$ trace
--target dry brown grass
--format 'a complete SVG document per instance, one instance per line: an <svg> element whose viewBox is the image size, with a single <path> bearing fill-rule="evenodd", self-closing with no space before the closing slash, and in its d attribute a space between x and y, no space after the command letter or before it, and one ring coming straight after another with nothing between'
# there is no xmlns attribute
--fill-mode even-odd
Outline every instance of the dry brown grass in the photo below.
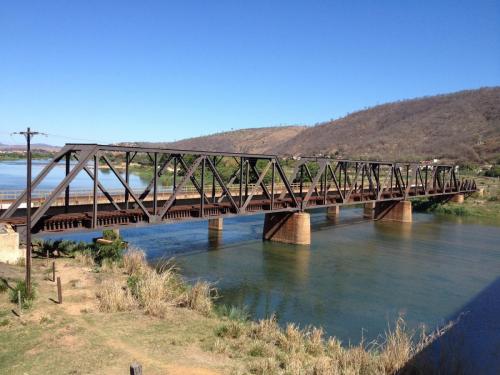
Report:
<svg viewBox="0 0 500 375"><path fill-rule="evenodd" d="M219 338L215 342L212 348L214 352L226 354L230 356L238 356L245 352L248 360L247 371L257 374L309 374L313 375L332 374L396 374L421 350L436 337L424 335L418 340L414 341L414 332L408 330L403 319L398 319L393 329L389 329L379 342L373 342L367 345L363 343L356 345L342 346L341 342L334 338L325 339L321 328L309 327L300 330L295 324L289 324L283 329L277 323L275 317L249 323L229 321L217 328L216 334Z"/></svg>
<svg viewBox="0 0 500 375"><path fill-rule="evenodd" d="M97 293L99 310L105 312L114 312L130 310L136 306L136 302L128 289L124 287L120 280L113 279L105 281L101 284Z"/></svg>
<svg viewBox="0 0 500 375"><path fill-rule="evenodd" d="M75 254L75 260L80 264L86 267L93 267L95 266L95 262L91 254L78 252L78 253Z"/></svg>
<svg viewBox="0 0 500 375"><path fill-rule="evenodd" d="M123 259L123 264L125 271L128 275L138 274L144 270L148 268L148 266L145 258L145 254L143 250L135 248L130 248L124 256Z"/></svg>

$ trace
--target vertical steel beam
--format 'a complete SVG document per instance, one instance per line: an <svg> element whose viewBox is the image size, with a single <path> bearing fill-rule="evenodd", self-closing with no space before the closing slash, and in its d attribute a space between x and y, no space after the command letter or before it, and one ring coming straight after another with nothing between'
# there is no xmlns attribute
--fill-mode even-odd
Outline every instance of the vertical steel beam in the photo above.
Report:
<svg viewBox="0 0 500 375"><path fill-rule="evenodd" d="M177 156L174 156L174 164L173 181L173 189L172 193L173 195L175 191L177 186ZM176 200L177 199L174 199L173 204L175 204Z"/></svg>
<svg viewBox="0 0 500 375"><path fill-rule="evenodd" d="M69 183L65 190L65 207L64 209L65 213L68 213L69 211L70 195L70 186ZM65 170L65 175L68 176L70 171L70 164L71 156L71 152L69 152L66 154L66 158L65 163L66 161Z"/></svg>
<svg viewBox="0 0 500 375"><path fill-rule="evenodd" d="M130 152L126 152L125 171L125 181L129 186L129 172L130 156ZM125 208L128 209L129 207L129 193L127 189L125 189Z"/></svg>
<svg viewBox="0 0 500 375"><path fill-rule="evenodd" d="M202 217L206 216L204 214L204 206L205 200L204 202L205 176L205 166L206 162L205 158L207 158L204 156L201 163L201 172L200 201L200 216Z"/></svg>
<svg viewBox="0 0 500 375"><path fill-rule="evenodd" d="M240 165L239 184L239 207L241 208L243 203L243 199L242 195L243 191L243 170L244 160L242 156L240 159Z"/></svg>
<svg viewBox="0 0 500 375"><path fill-rule="evenodd" d="M158 203L158 154L156 151L154 154L153 161L154 167L153 165L154 170L153 183L153 213L156 217L157 213Z"/></svg>
<svg viewBox="0 0 500 375"><path fill-rule="evenodd" d="M215 183L216 179L215 177L215 173L212 173L212 190L211 195L212 199L212 203L216 203L216 192ZM217 158L215 155L213 158L213 167L216 168L217 166Z"/></svg>
<svg viewBox="0 0 500 375"><path fill-rule="evenodd" d="M275 181L275 161L273 158L272 162L271 187L271 211L274 210L274 199Z"/></svg>
<svg viewBox="0 0 500 375"><path fill-rule="evenodd" d="M248 187L250 176L250 160L247 160L246 166L246 170L245 175L246 173L245 180L245 200L249 199L248 198L249 190L249 185Z"/></svg>
<svg viewBox="0 0 500 375"><path fill-rule="evenodd" d="M97 152L94 156L94 170L93 191L93 208L92 223L92 227L94 230L97 226L97 220L98 200L97 194L98 188L98 178L99 172L98 174L99 166L99 153Z"/></svg>

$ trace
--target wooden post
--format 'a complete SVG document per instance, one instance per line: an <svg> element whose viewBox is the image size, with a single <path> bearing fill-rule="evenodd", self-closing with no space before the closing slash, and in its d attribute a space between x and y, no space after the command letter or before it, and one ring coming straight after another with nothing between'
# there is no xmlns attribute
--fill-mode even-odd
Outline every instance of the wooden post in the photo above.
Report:
<svg viewBox="0 0 500 375"><path fill-rule="evenodd" d="M19 289L17 295L18 299L19 315L21 315L22 311L22 305L21 292Z"/></svg>
<svg viewBox="0 0 500 375"><path fill-rule="evenodd" d="M57 285L58 299L58 303L61 304L62 304L62 290L61 281L60 277L57 277Z"/></svg>
<svg viewBox="0 0 500 375"><path fill-rule="evenodd" d="M54 282L56 281L55 274L56 270L55 269L55 261L53 261L52 264L52 281Z"/></svg>
<svg viewBox="0 0 500 375"><path fill-rule="evenodd" d="M142 375L142 365L136 362L133 362L130 366L130 375Z"/></svg>
<svg viewBox="0 0 500 375"><path fill-rule="evenodd" d="M49 264L49 250L47 250L46 253L46 265L48 268Z"/></svg>

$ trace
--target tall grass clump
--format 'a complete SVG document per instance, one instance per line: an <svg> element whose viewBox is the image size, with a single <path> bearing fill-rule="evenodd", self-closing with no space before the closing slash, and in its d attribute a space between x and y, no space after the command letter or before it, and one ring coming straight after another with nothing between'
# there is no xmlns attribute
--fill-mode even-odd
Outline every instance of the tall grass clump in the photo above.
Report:
<svg viewBox="0 0 500 375"><path fill-rule="evenodd" d="M36 297L37 293L36 284L32 283L30 292L28 294L27 286L24 280L19 280L12 289L9 290L9 298L12 303L18 303L18 292L20 292L21 298L22 307L27 309L31 307L33 302Z"/></svg>
<svg viewBox="0 0 500 375"><path fill-rule="evenodd" d="M131 248L124 254L123 261L123 265L126 273L129 275L139 274L140 273L148 268L146 261L145 254L141 249Z"/></svg>
<svg viewBox="0 0 500 375"><path fill-rule="evenodd" d="M325 338L322 328L310 327L300 329L297 325L290 323L283 329L278 325L274 316L255 322L245 323L231 320L217 327L214 333L218 338L211 350L220 351L222 347L229 356L240 356L246 352L247 372L258 374L391 374L400 373L415 355L431 342L430 336L422 335L419 341L415 339L414 332L409 330L402 318L397 320L393 329L389 328L385 334L377 341L366 344L362 341L360 344L343 346L341 342L333 337ZM412 363L412 369L419 368L417 364Z"/></svg>
<svg viewBox="0 0 500 375"><path fill-rule="evenodd" d="M123 287L121 281L112 279L104 281L97 292L99 310L105 312L116 312L129 310L135 307L136 303L129 289L125 287Z"/></svg>

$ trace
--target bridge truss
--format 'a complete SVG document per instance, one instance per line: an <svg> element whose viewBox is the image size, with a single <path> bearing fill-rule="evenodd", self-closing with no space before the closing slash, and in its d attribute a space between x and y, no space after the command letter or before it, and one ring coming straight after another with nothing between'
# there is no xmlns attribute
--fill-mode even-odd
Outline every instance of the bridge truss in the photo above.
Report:
<svg viewBox="0 0 500 375"><path fill-rule="evenodd" d="M138 147L85 144L66 144L31 183L34 193L54 168L64 166L65 174L59 183L33 210L32 232L43 232L94 229L111 226L155 224L164 222L285 211L297 212L315 208L372 202L407 200L412 198L441 196L450 197L456 194L471 194L477 190L474 180L458 179L456 167L449 165L353 160L341 160L317 157L306 157L283 160L274 155L266 155L179 150L150 147ZM0 221L11 223L16 229L25 225L23 204L26 200L26 190L1 211ZM144 160L140 168L151 170L151 180L142 190L132 188L130 182L130 170L139 155ZM71 184L80 173L88 175L93 183L90 201L83 204L72 193ZM112 194L104 185L99 176L103 167L113 175L123 188L123 195Z"/></svg>

